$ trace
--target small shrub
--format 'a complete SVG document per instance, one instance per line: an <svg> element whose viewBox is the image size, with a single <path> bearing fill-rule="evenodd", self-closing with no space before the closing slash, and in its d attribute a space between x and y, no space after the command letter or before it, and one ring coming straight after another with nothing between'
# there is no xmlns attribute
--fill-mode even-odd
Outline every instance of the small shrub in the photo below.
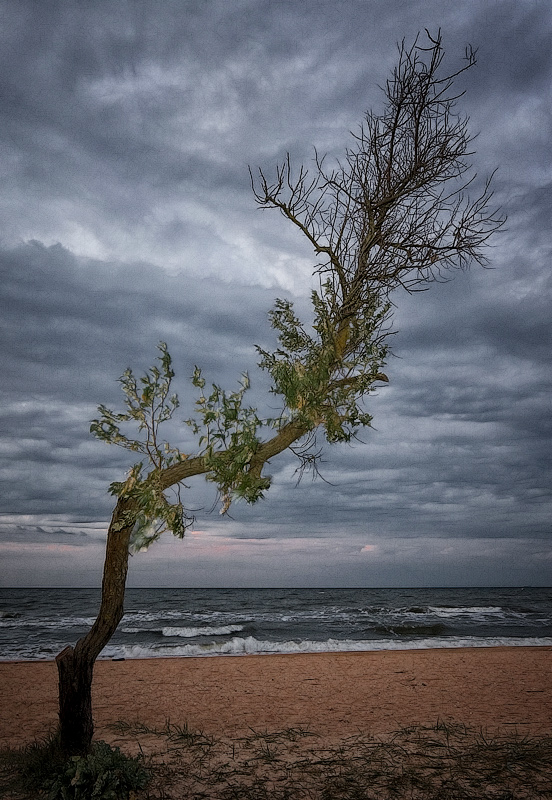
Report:
<svg viewBox="0 0 552 800"><path fill-rule="evenodd" d="M74 756L66 763L48 788L48 800L127 800L129 793L145 787L149 778L148 772L144 769L139 760L125 755L117 747L113 748L101 740L93 745L90 753L84 756Z"/></svg>
<svg viewBox="0 0 552 800"><path fill-rule="evenodd" d="M4 791L12 793L8 796L50 800L128 800L132 793L145 787L150 777L148 771L143 767L141 759L127 757L118 747L113 748L103 741L95 742L87 755L65 758L56 736L51 736L40 742L36 742L21 749L3 752L0 761L0 797Z"/></svg>

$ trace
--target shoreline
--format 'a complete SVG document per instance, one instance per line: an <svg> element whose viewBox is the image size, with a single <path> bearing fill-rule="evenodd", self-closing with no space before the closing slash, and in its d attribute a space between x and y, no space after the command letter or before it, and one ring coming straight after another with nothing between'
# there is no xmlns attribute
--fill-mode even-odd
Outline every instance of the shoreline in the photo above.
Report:
<svg viewBox="0 0 552 800"><path fill-rule="evenodd" d="M264 654L260 655L97 660L92 693L96 737L113 742L117 740L109 726L120 720L162 728L167 721L212 735L234 737L255 730L277 730L305 727L332 741L362 733L368 735L384 734L412 725L434 725L439 719L496 732L515 731L525 734L552 733L552 646L481 647L347 652ZM57 720L57 670L54 660L48 661L0 661L0 746L23 745L54 730Z"/></svg>
<svg viewBox="0 0 552 800"><path fill-rule="evenodd" d="M380 648L372 650L343 650L268 652L235 652L206 654L202 655L181 655L173 656L169 655L128 657L110 656L99 656L94 663L105 662L179 661L246 658L299 657L312 657L330 655L362 656L366 654L375 654L391 652L396 653L406 653L444 651L459 652L474 650L547 650L552 652L552 645L547 643L540 645L483 644L479 645L457 646L437 645L433 647L420 647L410 648L406 646L400 647ZM50 658L26 659L22 658L12 659L2 659L0 654L0 666L4 664L54 664L56 657Z"/></svg>
<svg viewBox="0 0 552 800"><path fill-rule="evenodd" d="M415 647L408 646L412 643L396 643L393 639L384 645L371 648L304 649L274 650L228 650L185 654L147 652L139 655L100 655L95 662L110 661L114 662L127 661L168 660L226 658L317 655L358 654L389 652L405 652L453 650L460 651L476 649L552 649L552 637L517 637L512 641L519 642L514 644L509 640L505 641L504 637L490 637L486 639L475 637L468 644L464 643L467 639L463 638L462 643L427 644L425 639L423 644ZM0 653L0 663L26 664L55 662L56 657L22 658L3 658Z"/></svg>

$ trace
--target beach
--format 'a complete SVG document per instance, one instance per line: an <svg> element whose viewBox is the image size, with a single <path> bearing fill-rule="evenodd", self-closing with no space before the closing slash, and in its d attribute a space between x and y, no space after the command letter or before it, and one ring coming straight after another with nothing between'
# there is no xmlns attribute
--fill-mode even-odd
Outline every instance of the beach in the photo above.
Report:
<svg viewBox="0 0 552 800"><path fill-rule="evenodd" d="M385 734L411 725L433 725L440 719L494 732L517 732L530 735L550 734L552 730L552 647L485 647L446 649L224 657L138 659L121 661L99 660L94 668L93 705L96 738L115 743L118 737L109 726L118 721L161 727L168 721L214 736L237 737L256 731L307 728L332 743L359 733L370 736ZM55 728L57 720L57 671L54 661L44 662L0 662L0 746L25 744Z"/></svg>

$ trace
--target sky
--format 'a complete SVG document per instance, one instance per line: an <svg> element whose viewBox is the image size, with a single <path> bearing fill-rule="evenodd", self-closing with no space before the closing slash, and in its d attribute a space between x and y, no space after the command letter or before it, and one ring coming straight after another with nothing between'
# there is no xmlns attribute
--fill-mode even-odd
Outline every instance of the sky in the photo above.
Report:
<svg viewBox="0 0 552 800"><path fill-rule="evenodd" d="M197 363L207 379L234 390L242 371L250 372L252 399L261 410L275 406L254 347L276 345L266 314L277 297L290 299L307 321L316 256L279 214L255 207L247 166L271 170L289 151L293 164L312 164L314 148L335 158L343 154L367 109L382 110L382 86L397 58L396 42L441 27L448 66L460 67L467 43L478 49L478 65L461 78L459 111L468 114L475 139L473 165L482 178L494 171L495 200L509 217L506 229L494 238L487 270L476 266L421 294L395 293L393 350L385 369L390 381L367 400L374 426L351 445L323 446L322 479L297 481L297 459L286 453L271 461L272 489L256 506L234 503L228 516L219 515L214 488L199 477L190 481L183 498L197 520L183 542L168 535L130 562L128 586L217 587L308 586L369 587L547 585L552 584L551 401L552 5L546 0L229 0L74 0L0 0L0 167L2 179L0 258L1 401L0 406L0 587L99 586L106 532L113 502L106 488L133 463L127 452L92 439L88 428L99 404L121 408L119 377L128 366L139 374L154 362L157 342L166 340L173 358L181 407L169 438L185 452L194 447L189 428L179 422L191 416L195 394L189 379Z"/></svg>

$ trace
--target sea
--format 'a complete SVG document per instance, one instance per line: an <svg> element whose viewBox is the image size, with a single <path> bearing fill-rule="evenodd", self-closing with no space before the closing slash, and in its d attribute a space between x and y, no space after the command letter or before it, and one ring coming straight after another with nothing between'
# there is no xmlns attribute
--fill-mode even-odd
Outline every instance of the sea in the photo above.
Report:
<svg viewBox="0 0 552 800"><path fill-rule="evenodd" d="M552 588L521 588L307 589L127 589L124 618L100 657L107 659L129 659L159 657L202 657L281 653L302 653L509 646L552 646ZM0 589L0 660L50 660L68 644L74 644L92 625L99 605L99 591L90 589Z"/></svg>

